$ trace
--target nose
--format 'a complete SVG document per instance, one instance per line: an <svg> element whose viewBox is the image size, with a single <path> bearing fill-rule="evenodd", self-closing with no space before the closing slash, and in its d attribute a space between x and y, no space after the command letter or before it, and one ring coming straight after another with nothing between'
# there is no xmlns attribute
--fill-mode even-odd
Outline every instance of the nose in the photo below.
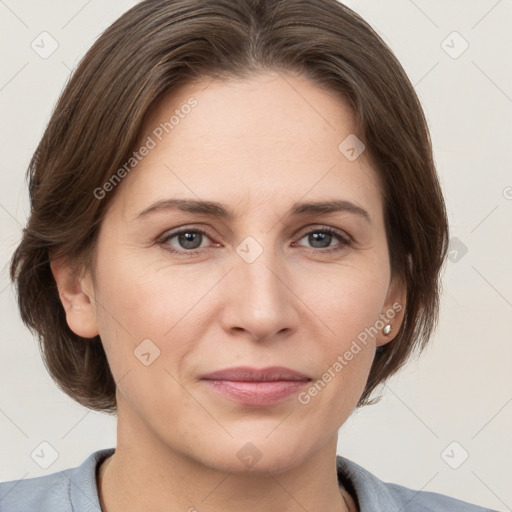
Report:
<svg viewBox="0 0 512 512"><path fill-rule="evenodd" d="M291 335L296 332L300 316L298 309L300 302L293 289L293 280L290 272L285 263L276 256L270 250L266 250L254 261L249 263L236 255L233 268L227 277L224 289L222 316L223 329L231 335L244 336L264 342Z"/></svg>

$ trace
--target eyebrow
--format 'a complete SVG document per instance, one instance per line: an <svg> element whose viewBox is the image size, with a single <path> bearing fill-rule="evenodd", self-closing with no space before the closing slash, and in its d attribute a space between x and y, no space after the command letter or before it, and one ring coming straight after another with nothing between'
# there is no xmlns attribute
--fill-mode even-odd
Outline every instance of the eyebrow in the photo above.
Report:
<svg viewBox="0 0 512 512"><path fill-rule="evenodd" d="M135 216L134 220L143 218L153 213L162 211L173 210L178 210L197 214L201 214L224 219L232 219L236 216L227 207L220 203L216 202L199 200L179 199L164 199L156 202L145 209ZM370 216L366 210L359 206L347 200L329 200L331 201L307 202L298 202L293 204L286 214L288 216L295 216L318 215L346 212L358 215L364 219L369 223L372 224Z"/></svg>

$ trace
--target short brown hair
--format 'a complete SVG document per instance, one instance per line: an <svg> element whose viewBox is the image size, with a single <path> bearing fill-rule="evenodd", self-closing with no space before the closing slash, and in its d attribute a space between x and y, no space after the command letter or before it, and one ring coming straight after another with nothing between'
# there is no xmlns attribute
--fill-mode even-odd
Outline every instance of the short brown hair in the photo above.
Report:
<svg viewBox="0 0 512 512"><path fill-rule="evenodd" d="M440 273L447 252L448 226L444 202L434 163L428 128L421 106L409 79L389 48L367 23L347 7L334 0L145 0L126 12L101 35L82 60L62 94L28 168L31 214L21 241L11 260L11 278L16 284L22 321L38 336L47 370L63 391L85 407L111 413L116 411L115 385L100 338L86 339L75 335L68 326L50 266L50 253L76 263L76 272L90 267L98 228L115 191L98 201L92 191L103 185L132 154L147 112L167 93L198 78L240 78L267 70L296 72L339 94L354 111L360 136L381 180L392 276L405 282L407 297L403 323L394 340L377 350L366 387L357 406L367 404L372 390L399 369L414 351L423 349L438 321Z"/></svg>

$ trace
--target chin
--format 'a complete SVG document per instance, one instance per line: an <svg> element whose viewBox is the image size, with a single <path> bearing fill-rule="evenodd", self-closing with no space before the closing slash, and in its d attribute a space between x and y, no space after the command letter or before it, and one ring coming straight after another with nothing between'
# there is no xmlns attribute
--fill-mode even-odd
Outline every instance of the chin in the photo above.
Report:
<svg viewBox="0 0 512 512"><path fill-rule="evenodd" d="M259 439L255 437L252 442L249 437L232 439L226 443L215 442L216 448L205 448L198 460L201 464L217 471L227 472L240 475L245 474L277 474L285 472L300 464L308 457L308 448L305 444L303 439L291 440L287 444L281 439L275 438Z"/></svg>

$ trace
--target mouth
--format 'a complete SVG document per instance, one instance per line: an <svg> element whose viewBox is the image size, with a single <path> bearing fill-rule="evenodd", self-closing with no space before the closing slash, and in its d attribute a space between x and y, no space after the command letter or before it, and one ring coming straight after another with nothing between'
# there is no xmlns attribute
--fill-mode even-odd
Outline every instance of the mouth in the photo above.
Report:
<svg viewBox="0 0 512 512"><path fill-rule="evenodd" d="M204 375L200 378L208 385L209 389L241 404L256 406L266 406L276 404L297 393L309 383L312 379L301 373L288 368L275 366L261 369L246 367L229 368Z"/></svg>
<svg viewBox="0 0 512 512"><path fill-rule="evenodd" d="M249 382L263 382L286 381L312 380L308 376L288 368L280 366L276 366L260 369L245 366L241 367L234 367L202 375L202 379L209 380L223 380Z"/></svg>

